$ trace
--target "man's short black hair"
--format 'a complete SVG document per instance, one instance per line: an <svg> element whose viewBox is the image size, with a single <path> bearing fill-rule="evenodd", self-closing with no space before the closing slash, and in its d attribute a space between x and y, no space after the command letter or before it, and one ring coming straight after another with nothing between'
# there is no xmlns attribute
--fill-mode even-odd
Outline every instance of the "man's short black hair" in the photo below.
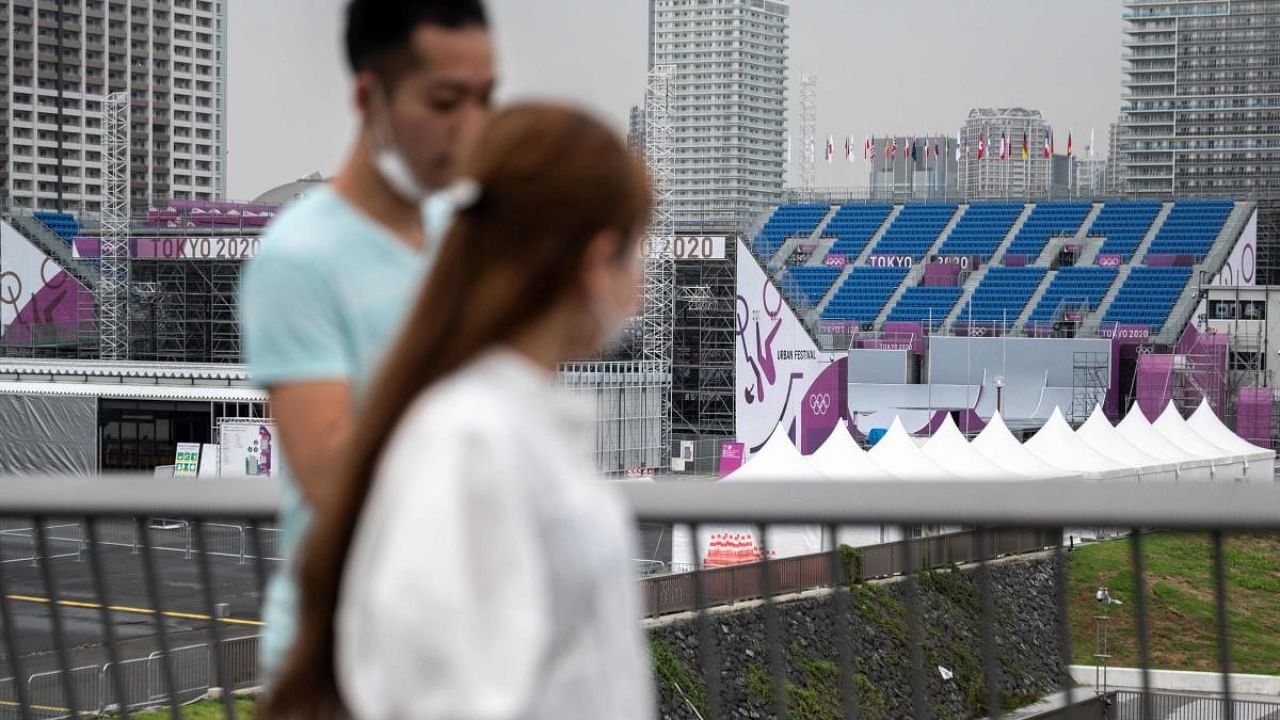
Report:
<svg viewBox="0 0 1280 720"><path fill-rule="evenodd" d="M385 80L391 80L408 62L413 32L423 24L433 25L449 29L460 29L470 26L488 27L487 15L482 0L351 0L348 6L345 40L348 61L353 73L371 70L383 75Z"/></svg>

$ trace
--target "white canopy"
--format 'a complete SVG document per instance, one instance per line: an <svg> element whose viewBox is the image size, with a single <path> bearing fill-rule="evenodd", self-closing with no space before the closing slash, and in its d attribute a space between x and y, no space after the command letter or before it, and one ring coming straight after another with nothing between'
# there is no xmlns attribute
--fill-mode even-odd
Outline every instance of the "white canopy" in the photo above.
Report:
<svg viewBox="0 0 1280 720"><path fill-rule="evenodd" d="M899 419L895 418L888 431L871 449L868 454L877 464L887 469L902 480L919 481L958 479L956 475L940 465L925 454L906 431Z"/></svg>
<svg viewBox="0 0 1280 720"><path fill-rule="evenodd" d="M819 474L833 481L890 481L900 478L889 470L880 466L868 453L859 446L850 433L846 421L842 420L819 449L806 458L810 464ZM837 528L836 544L846 544L857 547L882 543L900 539L902 534L897 527L888 527L882 525L842 526Z"/></svg>
<svg viewBox="0 0 1280 720"><path fill-rule="evenodd" d="M1139 406L1135 402L1126 416L1116 427L1117 432L1142 451L1159 459L1175 462L1177 470L1176 479L1181 482L1198 482L1212 480L1212 461L1192 454L1172 443L1152 426Z"/></svg>
<svg viewBox="0 0 1280 720"><path fill-rule="evenodd" d="M1130 480L1135 478L1135 470L1117 464L1094 450L1082 439L1075 434L1065 420L1059 408L1055 408L1049 419L1035 435L1024 443L1024 447L1042 461L1058 469L1080 472L1087 480Z"/></svg>
<svg viewBox="0 0 1280 720"><path fill-rule="evenodd" d="M1135 468L1140 481L1149 482L1173 482L1178 478L1177 468L1174 463L1160 459L1143 451L1128 440L1113 427L1098 404L1084 424L1076 430L1076 435L1086 442L1091 448L1118 465Z"/></svg>
<svg viewBox="0 0 1280 720"><path fill-rule="evenodd" d="M1000 413L996 411L984 429L969 444L988 459L1014 473L1032 478L1053 478L1062 477L1066 472L1046 463L1028 450L1013 435L1004 422Z"/></svg>
<svg viewBox="0 0 1280 720"><path fill-rule="evenodd" d="M1242 455L1218 446L1203 437L1192 428L1183 418L1171 400L1165 409L1152 425L1153 429L1162 435L1172 444L1196 456L1210 461L1212 479L1219 481L1234 481L1243 479L1245 460Z"/></svg>
<svg viewBox="0 0 1280 720"><path fill-rule="evenodd" d="M703 565L710 567L758 561L764 549L764 538L757 537L756 527L744 525L700 525L698 541L695 549L690 526L673 527L672 544L673 562L694 564L699 555ZM798 451L790 440L784 428L780 424L766 442L742 467L718 482L789 481L810 481L824 479ZM821 527L816 525L773 525L768 527L768 549L772 557L779 558L818 553L823 550Z"/></svg>
<svg viewBox="0 0 1280 720"><path fill-rule="evenodd" d="M847 422L842 419L825 442L811 455L806 458L811 467L820 475L828 479L841 481L850 480L889 481L898 477L892 470L882 467L864 450L860 447L849 432Z"/></svg>
<svg viewBox="0 0 1280 720"><path fill-rule="evenodd" d="M1274 482L1275 478L1274 464L1275 451L1254 445L1243 439L1224 425L1208 404L1206 399L1202 398L1202 402L1187 420L1187 424L1200 435L1214 444L1230 451L1242 454L1246 461L1245 474L1251 482Z"/></svg>
<svg viewBox="0 0 1280 720"><path fill-rule="evenodd" d="M947 413L942 424L922 449L923 453L935 462L960 477L973 480L1027 480L1029 476L1009 471L997 464L971 445L955 424L950 414Z"/></svg>

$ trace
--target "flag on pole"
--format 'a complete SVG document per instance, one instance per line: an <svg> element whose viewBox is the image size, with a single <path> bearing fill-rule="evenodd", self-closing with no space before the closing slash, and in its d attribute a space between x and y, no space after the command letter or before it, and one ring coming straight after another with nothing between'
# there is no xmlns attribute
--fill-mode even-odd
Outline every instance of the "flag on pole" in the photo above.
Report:
<svg viewBox="0 0 1280 720"><path fill-rule="evenodd" d="M1028 137L1025 131L1021 150L1021 159L1026 162L1029 158L1029 150Z"/></svg>
<svg viewBox="0 0 1280 720"><path fill-rule="evenodd" d="M1087 150L1088 158L1093 161L1094 157L1094 128L1091 127L1089 143Z"/></svg>
<svg viewBox="0 0 1280 720"><path fill-rule="evenodd" d="M1056 141L1053 135L1052 130L1050 130L1050 155L1056 154Z"/></svg>
<svg viewBox="0 0 1280 720"><path fill-rule="evenodd" d="M870 160L875 156L874 145L871 136L866 136L864 142L864 160Z"/></svg>
<svg viewBox="0 0 1280 720"><path fill-rule="evenodd" d="M966 150L964 147L961 131L957 131L956 140L955 158L957 163L961 161L962 157L965 157Z"/></svg>
<svg viewBox="0 0 1280 720"><path fill-rule="evenodd" d="M1044 136L1043 156L1046 160L1050 158L1052 153L1051 142L1051 130L1046 128Z"/></svg>
<svg viewBox="0 0 1280 720"><path fill-rule="evenodd" d="M981 160L985 159L986 151L985 137L983 132L980 132L978 137L977 154L977 159Z"/></svg>
<svg viewBox="0 0 1280 720"><path fill-rule="evenodd" d="M938 137L934 137L934 155L935 159L939 158L941 157L940 150L940 142Z"/></svg>
<svg viewBox="0 0 1280 720"><path fill-rule="evenodd" d="M891 160L896 158L898 151L898 142L895 136L892 142L891 150L889 155Z"/></svg>
<svg viewBox="0 0 1280 720"><path fill-rule="evenodd" d="M845 156L847 161L851 162L853 161L852 140L852 136L847 136L845 142Z"/></svg>
<svg viewBox="0 0 1280 720"><path fill-rule="evenodd" d="M790 134L787 135L786 154L786 164L790 165L792 161L792 138Z"/></svg>
<svg viewBox="0 0 1280 720"><path fill-rule="evenodd" d="M834 154L834 146L833 137L829 135L826 147L826 160L828 163L832 162Z"/></svg>
<svg viewBox="0 0 1280 720"><path fill-rule="evenodd" d="M1007 136L1007 132L1002 131L999 153L999 159L1004 160L1008 158L1009 152L1009 142Z"/></svg>
<svg viewBox="0 0 1280 720"><path fill-rule="evenodd" d="M1068 158L1072 157L1073 153L1073 144L1072 133L1069 131L1066 153Z"/></svg>
<svg viewBox="0 0 1280 720"><path fill-rule="evenodd" d="M917 160L917 139L913 137L910 141L906 156L910 160L914 162Z"/></svg>

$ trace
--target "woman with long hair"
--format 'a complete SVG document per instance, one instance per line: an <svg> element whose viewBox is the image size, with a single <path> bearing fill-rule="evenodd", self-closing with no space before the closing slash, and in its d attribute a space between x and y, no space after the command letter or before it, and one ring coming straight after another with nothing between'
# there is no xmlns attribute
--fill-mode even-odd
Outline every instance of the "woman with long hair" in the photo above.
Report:
<svg viewBox="0 0 1280 720"><path fill-rule="evenodd" d="M591 460L592 418L554 382L560 363L596 354L619 335L634 311L640 279L639 242L653 202L644 169L612 132L582 112L554 105L522 105L493 117L452 194L458 210L430 278L368 399L331 503L319 511L300 562L302 609L297 643L266 705L271 717L467 718L653 718L655 704L631 565L634 524L622 502L595 474Z"/></svg>

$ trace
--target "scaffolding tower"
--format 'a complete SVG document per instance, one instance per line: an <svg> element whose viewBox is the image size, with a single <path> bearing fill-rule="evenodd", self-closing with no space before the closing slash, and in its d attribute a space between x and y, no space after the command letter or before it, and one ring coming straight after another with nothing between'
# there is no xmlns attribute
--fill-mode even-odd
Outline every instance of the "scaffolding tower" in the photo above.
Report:
<svg viewBox="0 0 1280 720"><path fill-rule="evenodd" d="M645 102L645 155L654 189L655 201L649 239L646 244L642 320L642 359L653 367L659 376L667 379L660 413L663 419L659 446L669 451L671 431L671 389L675 287L675 263L671 246L675 230L673 191L671 179L674 144L673 139L672 105L675 68L671 65L657 65L648 74Z"/></svg>
<svg viewBox="0 0 1280 720"><path fill-rule="evenodd" d="M237 289L242 263L230 261L154 260L136 263L132 271L132 288L130 314L130 356L133 360L197 363L240 363L240 332L236 313Z"/></svg>
<svg viewBox="0 0 1280 720"><path fill-rule="evenodd" d="M97 291L99 350L99 358L103 360L127 360L129 351L128 326L130 206L129 173L129 95L125 92L117 92L107 96L103 105L103 133L102 171L103 187L101 246L99 265L100 275Z"/></svg>
<svg viewBox="0 0 1280 720"><path fill-rule="evenodd" d="M1069 422L1076 424L1086 421L1095 407L1104 405L1110 384L1111 368L1111 357L1109 353L1078 351L1073 353L1073 377L1072 400Z"/></svg>
<svg viewBox="0 0 1280 720"><path fill-rule="evenodd" d="M799 155L799 176L800 186L807 199L813 199L816 189L816 143L817 121L817 76L813 74L802 74L799 97L799 131L801 145Z"/></svg>

